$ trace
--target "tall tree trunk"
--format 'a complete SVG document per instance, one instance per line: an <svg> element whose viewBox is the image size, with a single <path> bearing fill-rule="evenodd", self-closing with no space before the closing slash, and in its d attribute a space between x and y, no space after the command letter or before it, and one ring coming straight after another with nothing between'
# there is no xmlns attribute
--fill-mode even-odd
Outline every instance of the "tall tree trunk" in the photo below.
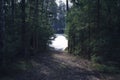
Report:
<svg viewBox="0 0 120 80"><path fill-rule="evenodd" d="M38 38L37 33L38 21L38 15L39 17L38 12L39 14L38 9L38 4L39 6L38 1L39 0L35 0L35 5L34 18L34 34L33 32L34 36L33 34L34 41L33 39L34 43L33 41L34 45L33 43L34 47L34 52L35 54L38 49Z"/></svg>
<svg viewBox="0 0 120 80"><path fill-rule="evenodd" d="M67 12L69 9L69 5L68 0L66 0L66 8Z"/></svg>
<svg viewBox="0 0 120 80"><path fill-rule="evenodd" d="M0 51L2 51L3 45L3 29L4 25L3 20L3 13L4 15L3 10L4 10L3 7L3 1L5 0L0 0Z"/></svg>
<svg viewBox="0 0 120 80"><path fill-rule="evenodd" d="M102 35L101 37L100 24L100 0L97 0L97 22L96 33L99 33L97 34L96 34L96 38L98 39L96 39L98 42L100 44L102 44L101 41ZM101 51L98 50L98 54L100 57L101 53L100 55ZM100 46L99 44L99 48Z"/></svg>
<svg viewBox="0 0 120 80"><path fill-rule="evenodd" d="M11 0L12 4L11 9L12 7L12 16L11 14L12 18L12 22L14 26L14 12L15 6L14 5L15 1L13 0Z"/></svg>
<svg viewBox="0 0 120 80"><path fill-rule="evenodd" d="M90 17L91 17L90 13L88 11L88 25L89 23L88 30L88 36L89 40L88 53L88 58L91 59L91 53L92 55L91 50L91 44L90 46L91 40L91 26L90 25L91 21ZM89 1L88 5L90 10L91 6L90 0Z"/></svg>
<svg viewBox="0 0 120 80"><path fill-rule="evenodd" d="M25 0L21 0L21 17L22 15L21 20L22 20L21 23L22 21L21 26L21 34L22 44L21 48L22 46L22 54L25 55L26 51L26 44L25 46L26 42L26 38L25 40L26 36L25 37L26 33L26 27L25 23L26 25L25 20L26 16L25 11Z"/></svg>
<svg viewBox="0 0 120 80"><path fill-rule="evenodd" d="M4 57L4 49L3 51L4 45L4 36L5 32L4 34L5 28L5 11L4 7L5 1L4 0L0 0L0 64L4 65L4 60L5 62Z"/></svg>
<svg viewBox="0 0 120 80"><path fill-rule="evenodd" d="M100 0L97 0L97 26L99 29L100 25Z"/></svg>
<svg viewBox="0 0 120 80"><path fill-rule="evenodd" d="M69 38L68 43L68 52L71 53L72 52L71 49L72 49L71 46L72 48L71 43L71 33L68 33ZM66 0L66 10L68 13L69 7L68 0ZM67 23L67 22L66 21L66 23ZM70 31L69 30L69 32L70 32Z"/></svg>

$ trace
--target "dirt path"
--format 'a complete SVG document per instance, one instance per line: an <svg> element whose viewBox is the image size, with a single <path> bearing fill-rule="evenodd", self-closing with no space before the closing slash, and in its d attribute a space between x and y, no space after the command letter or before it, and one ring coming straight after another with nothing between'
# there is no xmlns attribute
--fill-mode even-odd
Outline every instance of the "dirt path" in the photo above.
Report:
<svg viewBox="0 0 120 80"><path fill-rule="evenodd" d="M26 69L25 68L23 72L15 75L16 76L8 77L4 78L3 80L114 80L112 79L103 79L103 78L99 73L95 72L93 72L90 68L90 62L86 60L79 59L66 53L57 51L53 51L51 52L43 55L39 55L36 57L31 59L28 63L28 65L32 65L27 67L30 67Z"/></svg>

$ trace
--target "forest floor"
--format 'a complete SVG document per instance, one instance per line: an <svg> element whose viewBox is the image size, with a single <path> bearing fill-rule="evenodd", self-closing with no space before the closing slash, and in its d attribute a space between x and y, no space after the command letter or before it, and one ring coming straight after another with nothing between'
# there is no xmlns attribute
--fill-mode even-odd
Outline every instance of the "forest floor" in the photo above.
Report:
<svg viewBox="0 0 120 80"><path fill-rule="evenodd" d="M27 64L28 65L24 65L25 63L21 61L20 64L23 64L23 66L21 66L23 70L21 72L17 72L17 73L11 76L8 76L4 77L1 79L0 80L120 80L120 75L114 75L110 74L108 75L102 74L96 71L93 71L90 66L91 66L91 62L87 60L81 59L72 55L69 54L65 52L59 51L54 51L56 50L52 51L47 53L45 53L41 55L40 54L36 56L35 56L28 61Z"/></svg>

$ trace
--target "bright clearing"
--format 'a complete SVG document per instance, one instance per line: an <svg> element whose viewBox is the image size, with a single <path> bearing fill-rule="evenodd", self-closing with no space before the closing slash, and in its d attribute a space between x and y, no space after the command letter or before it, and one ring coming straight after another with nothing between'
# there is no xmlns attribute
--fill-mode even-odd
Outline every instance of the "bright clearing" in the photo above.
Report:
<svg viewBox="0 0 120 80"><path fill-rule="evenodd" d="M49 45L57 50L62 50L63 51L68 45L68 41L64 35L62 34L56 34L56 36L55 40L53 40L51 45Z"/></svg>

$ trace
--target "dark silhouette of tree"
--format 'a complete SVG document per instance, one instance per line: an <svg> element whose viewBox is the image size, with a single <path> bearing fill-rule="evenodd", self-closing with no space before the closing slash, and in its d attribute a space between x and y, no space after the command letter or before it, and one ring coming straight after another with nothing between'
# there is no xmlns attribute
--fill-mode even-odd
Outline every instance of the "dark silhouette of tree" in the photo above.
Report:
<svg viewBox="0 0 120 80"><path fill-rule="evenodd" d="M66 8L67 12L69 9L69 5L68 0L66 0Z"/></svg>

